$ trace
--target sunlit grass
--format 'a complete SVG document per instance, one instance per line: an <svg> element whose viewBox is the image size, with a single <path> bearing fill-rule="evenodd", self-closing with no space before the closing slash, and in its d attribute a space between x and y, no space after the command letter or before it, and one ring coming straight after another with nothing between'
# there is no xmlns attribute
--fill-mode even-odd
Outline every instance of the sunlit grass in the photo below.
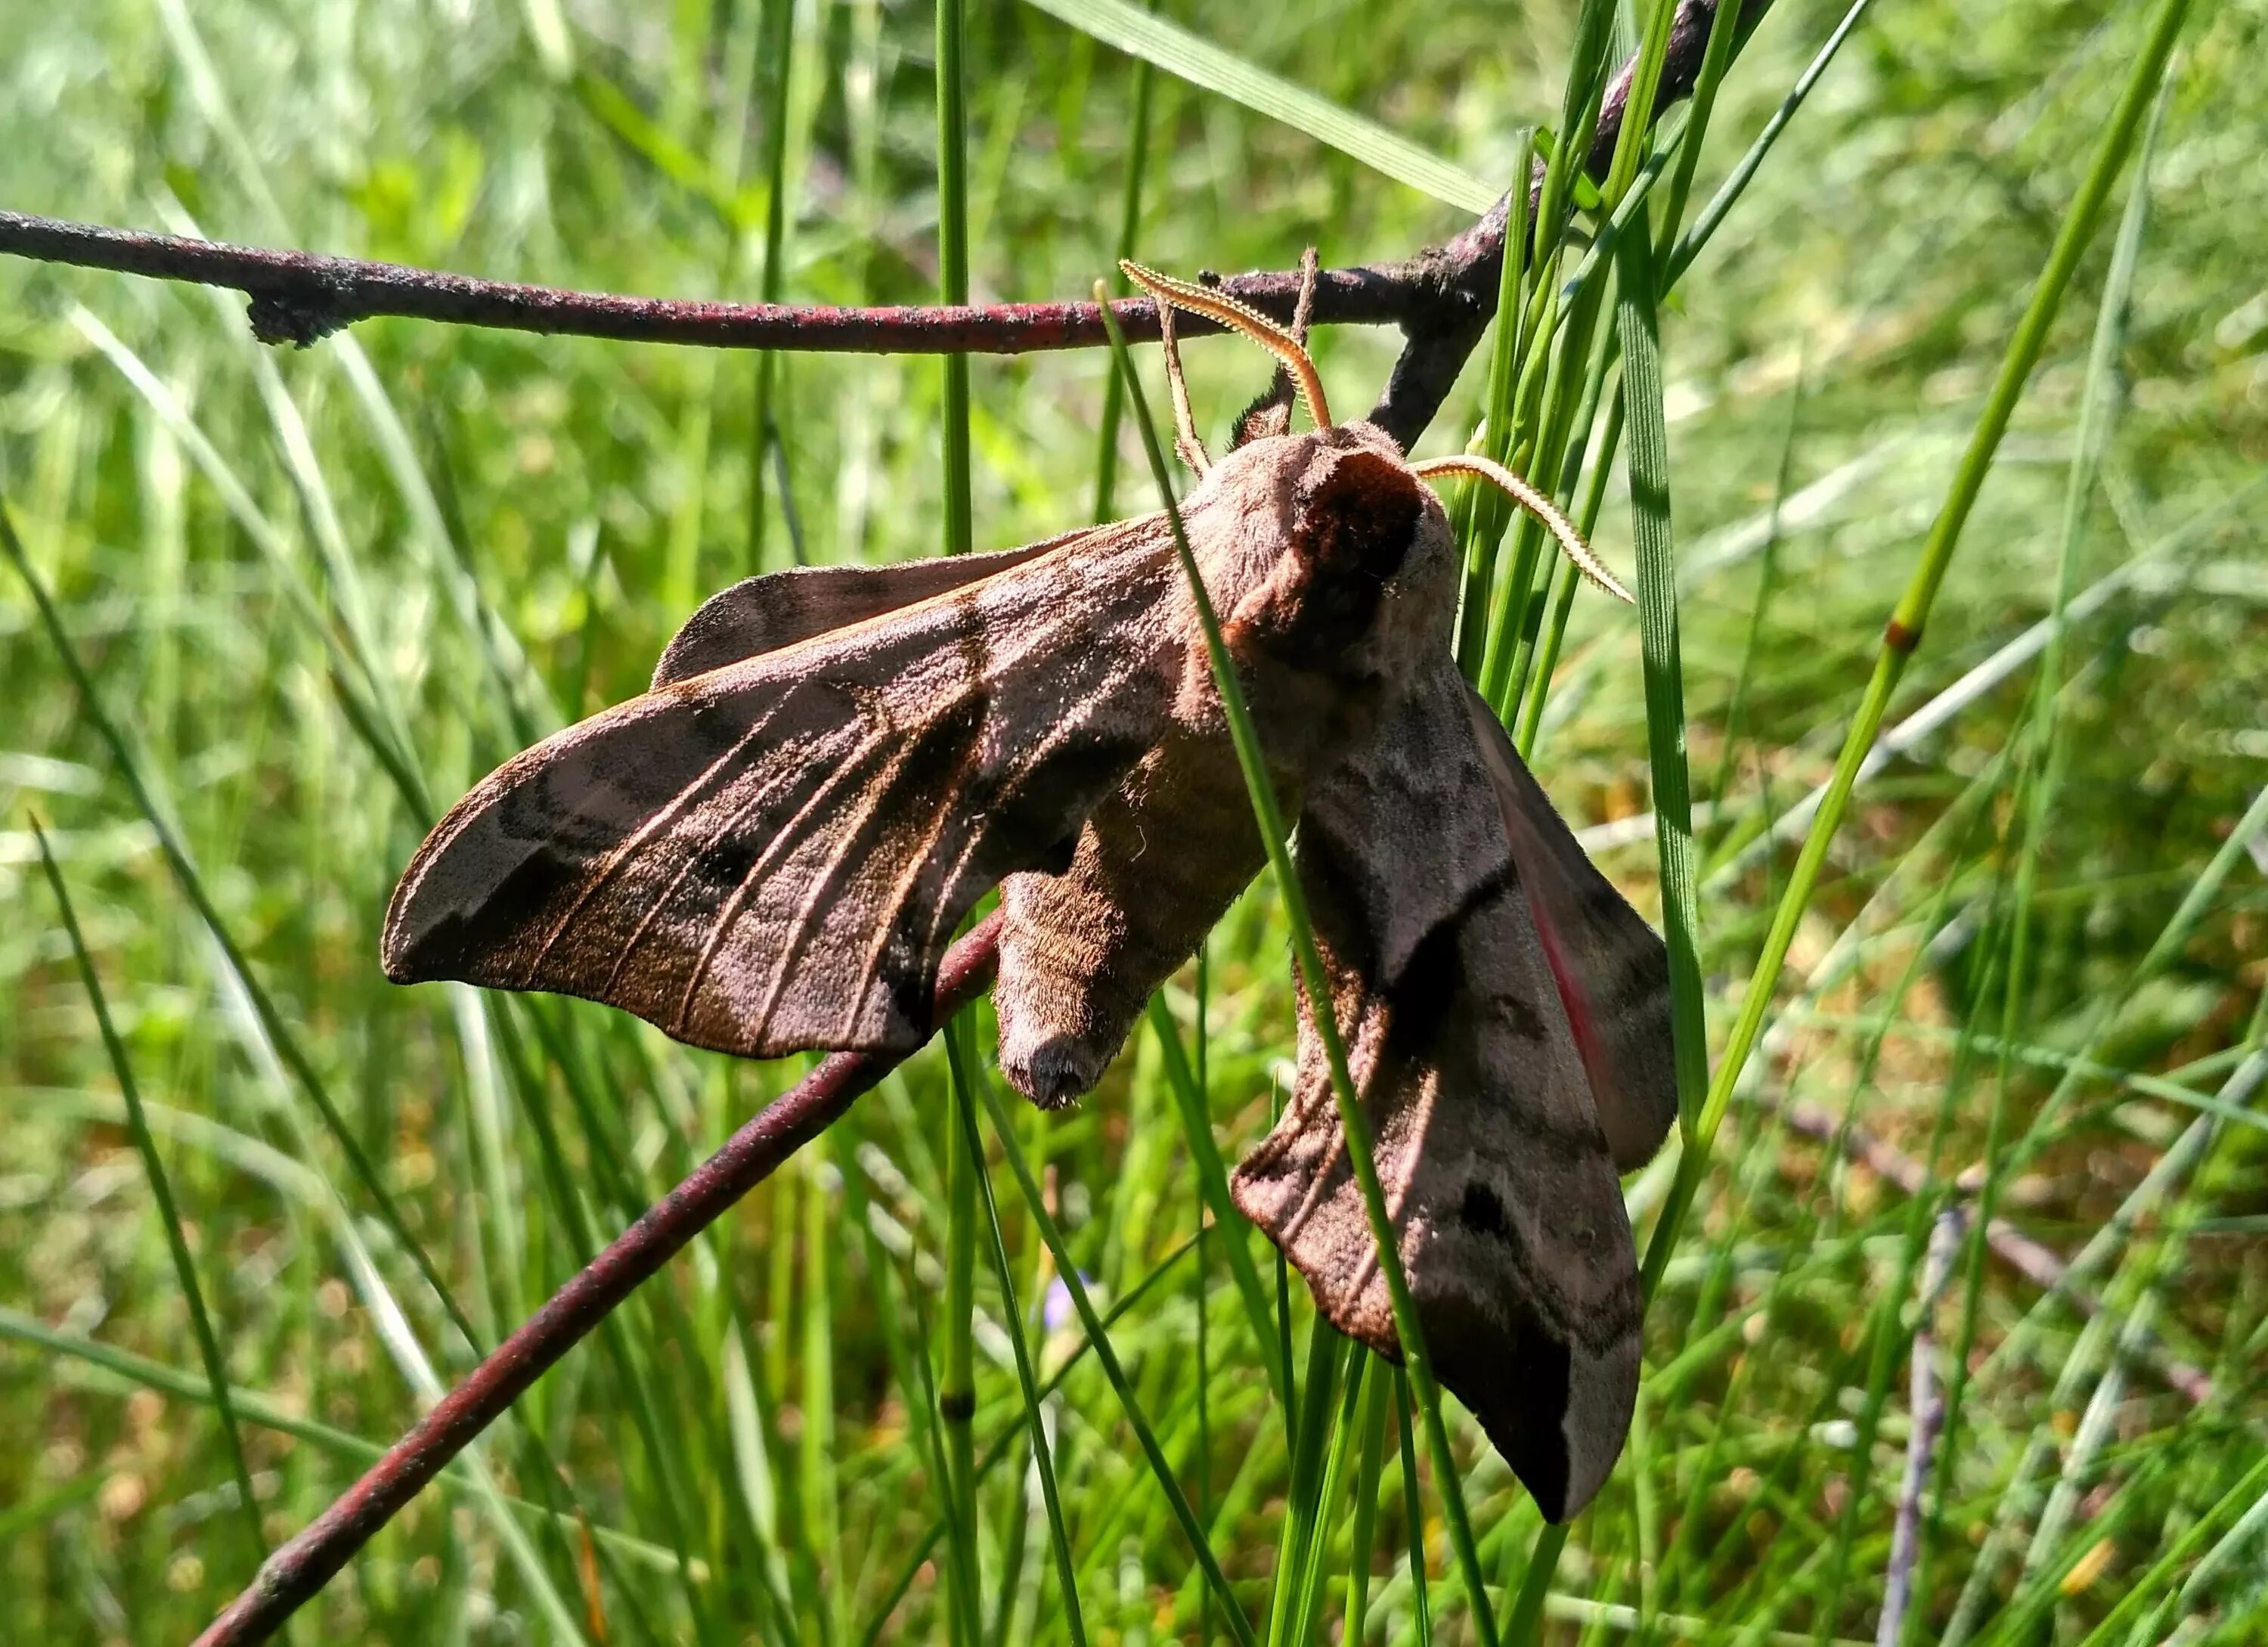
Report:
<svg viewBox="0 0 2268 1647"><path fill-rule="evenodd" d="M0 565L0 1639L185 1641L252 1574L259 1542L168 1235L194 1265L272 1544L303 1525L469 1363L798 1069L701 1056L596 1008L383 984L377 924L395 874L440 807L562 720L637 692L688 602L749 565L890 558L957 545L951 376L933 360L734 358L384 321L301 352L262 350L229 296L0 262L0 489L85 690L13 569ZM2257 1636L2268 1562L2268 1249L2262 1246L2268 101L2255 5L2196 8L2150 141L2146 214L2110 188L1901 677L1881 695L1886 724L1945 718L1860 780L1664 1248L1638 1426L1549 1582L1532 1561L1540 1525L1453 1402L1447 1408L1482 1573L1508 1640L1872 1640L1911 1416L1911 1303L1930 1216L1956 1191L2071 1267L2046 1292L1978 1237L1962 1252L1936 1326L1955 1404L1926 1503L1908 1641L2235 1643ZM1475 1639L1418 1407L1388 1370L1314 1329L1270 1249L1226 1211L1221 1171L1264 1131L1292 1044L1289 932L1265 877L1165 992L1101 1089L1064 1116L1026 1112L989 1074L990 1019L974 1013L958 1108L934 1048L703 1239L382 1536L310 1611L298 1640ZM1388 260L1463 226L1453 209L1025 7L948 7L962 59L961 188L939 186L939 15L873 0L711 9L128 3L0 10L9 206L586 287L923 302L1084 294L1129 251L1172 272ZM1876 6L1859 23L1752 180L1705 207L1847 9L1783 0L1724 78L1699 144L1624 157L1608 191L1645 188L1659 296L1660 407L1625 406L1617 239L1539 248L1508 272L1520 325L1492 330L1424 450L1484 446L1558 498L1660 620L1675 606L1694 826L1694 975L1713 1065L1902 592L2158 8ZM1622 55L1616 7L1160 8L1174 23L1477 175L1524 170L1528 122L1580 131ZM1663 635L1554 583L1550 557L1484 501L1471 506L1462 655L1601 861L1659 920ZM980 357L966 382L966 542L979 550L1089 518L1108 356ZM178 1217L162 1212L30 828L46 825ZM1192 388L1213 445L1262 374L1247 347L1189 345ZM1357 412L1384 381L1392 335L1319 335L1334 404ZM1665 540L1635 537L1624 447L1641 476L1666 462ZM1642 1243L1683 1192L1667 1158L1629 1183ZM1920 1170L1924 1194L1815 1134L1849 1125ZM936 1416L957 1337L976 1411L960 1440ZM973 1132L987 1152L954 1227L954 1159ZM1116 506L1141 506L1132 432L1116 447Z"/></svg>

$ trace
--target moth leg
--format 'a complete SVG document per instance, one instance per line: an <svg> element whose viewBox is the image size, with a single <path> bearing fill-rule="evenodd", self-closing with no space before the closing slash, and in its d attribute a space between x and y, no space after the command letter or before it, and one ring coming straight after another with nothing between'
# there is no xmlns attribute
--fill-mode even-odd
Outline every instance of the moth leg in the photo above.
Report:
<svg viewBox="0 0 2268 1647"><path fill-rule="evenodd" d="M1201 479L1211 468L1211 459L1196 430L1175 333L1173 307L1161 303L1159 307L1160 336L1174 419L1176 455Z"/></svg>
<svg viewBox="0 0 2268 1647"><path fill-rule="evenodd" d="M1268 388L1248 406L1237 420L1232 447L1240 447L1256 439L1289 433L1295 389L1289 368L1278 364ZM1311 245L1304 250L1301 260L1301 279L1292 331L1294 341L1304 349L1310 328L1319 267L1317 249Z"/></svg>
<svg viewBox="0 0 2268 1647"><path fill-rule="evenodd" d="M1292 331L1294 339L1304 350L1308 338L1319 274L1319 249L1312 244L1304 248L1301 257L1301 282L1296 303ZM1286 396L1288 405L1289 386L1287 381Z"/></svg>

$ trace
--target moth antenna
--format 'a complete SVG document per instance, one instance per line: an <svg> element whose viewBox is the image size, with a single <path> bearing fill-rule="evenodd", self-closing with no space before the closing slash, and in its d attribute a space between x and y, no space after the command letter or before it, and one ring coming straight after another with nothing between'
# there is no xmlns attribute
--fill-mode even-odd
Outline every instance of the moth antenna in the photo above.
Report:
<svg viewBox="0 0 2268 1647"><path fill-rule="evenodd" d="M1152 270L1128 259L1119 264L1126 277L1162 305L1169 305L1216 321L1236 331L1273 354L1290 369L1318 429L1333 427L1319 375L1302 343L1271 319L1224 292Z"/></svg>
<svg viewBox="0 0 2268 1647"><path fill-rule="evenodd" d="M1239 415L1231 447L1240 447L1256 439L1284 435L1290 431L1294 388L1290 371L1279 362L1272 371L1268 387ZM1308 336L1319 269L1316 248L1309 245L1301 255L1300 290L1292 329L1294 340L1305 348Z"/></svg>
<svg viewBox="0 0 2268 1647"><path fill-rule="evenodd" d="M1172 316L1174 312L1171 305L1161 305L1160 311L1161 340L1175 426L1175 454L1201 478L1208 473L1211 465L1211 456L1196 430Z"/></svg>
<svg viewBox="0 0 2268 1647"><path fill-rule="evenodd" d="M1635 597L1594 554L1572 524L1550 500L1511 470L1484 457L1469 453L1425 460L1410 465L1413 472L1423 476L1457 473L1488 482L1535 517L1548 529L1579 570L1605 592L1624 602L1636 605Z"/></svg>

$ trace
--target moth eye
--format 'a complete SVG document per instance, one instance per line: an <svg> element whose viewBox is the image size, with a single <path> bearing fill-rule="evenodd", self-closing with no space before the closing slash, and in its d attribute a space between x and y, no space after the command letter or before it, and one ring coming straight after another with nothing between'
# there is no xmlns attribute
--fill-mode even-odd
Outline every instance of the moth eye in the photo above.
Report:
<svg viewBox="0 0 2268 1647"><path fill-rule="evenodd" d="M1511 1231L1505 1208L1492 1188L1483 1180L1472 1179L1466 1184L1459 1210L1460 1220L1469 1230L1502 1240L1511 1239Z"/></svg>

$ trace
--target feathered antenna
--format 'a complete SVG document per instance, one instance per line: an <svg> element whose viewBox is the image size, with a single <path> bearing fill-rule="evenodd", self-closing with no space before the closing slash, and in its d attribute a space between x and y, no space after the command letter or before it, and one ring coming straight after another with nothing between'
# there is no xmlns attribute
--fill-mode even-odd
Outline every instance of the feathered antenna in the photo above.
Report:
<svg viewBox="0 0 2268 1647"><path fill-rule="evenodd" d="M1422 476L1459 473L1493 484L1519 506L1525 508L1544 525L1580 572L1605 592L1627 603L1636 604L1634 596L1595 557L1575 528L1550 499L1513 472L1484 457L1468 454L1433 458L1411 464L1412 471Z"/></svg>
<svg viewBox="0 0 2268 1647"><path fill-rule="evenodd" d="M1128 278L1160 302L1211 319L1240 333L1276 356L1291 372L1318 429L1333 427L1319 375L1309 355L1295 336L1270 318L1221 292L1155 271L1130 260L1122 260L1120 267Z"/></svg>

